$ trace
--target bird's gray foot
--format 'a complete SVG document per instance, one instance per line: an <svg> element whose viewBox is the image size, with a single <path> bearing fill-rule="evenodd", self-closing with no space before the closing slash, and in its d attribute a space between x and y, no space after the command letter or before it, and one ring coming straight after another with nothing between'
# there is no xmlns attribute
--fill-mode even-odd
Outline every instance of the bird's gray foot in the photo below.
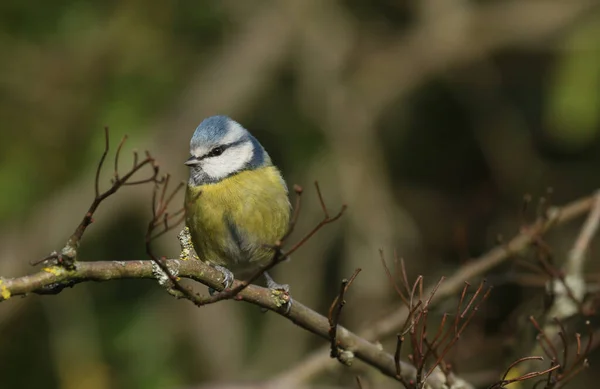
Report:
<svg viewBox="0 0 600 389"><path fill-rule="evenodd" d="M288 284L279 284L276 282L274 280L267 272L264 272L263 275L266 281L266 284L269 289L272 289L281 290L287 293L289 293L290 288Z"/></svg>
<svg viewBox="0 0 600 389"><path fill-rule="evenodd" d="M273 278L266 272L264 272L263 275L266 281L267 287L272 290L272 295L276 302L279 307L283 307L285 315L290 312L293 300L290 294L290 288L288 284L279 284L273 280Z"/></svg>
<svg viewBox="0 0 600 389"><path fill-rule="evenodd" d="M223 279L222 283L224 287L224 289L229 289L233 284L234 280L234 276L232 272L228 269L225 267L218 265L217 265L213 267L222 273L223 277ZM211 296L218 292L214 289L209 287L209 293Z"/></svg>

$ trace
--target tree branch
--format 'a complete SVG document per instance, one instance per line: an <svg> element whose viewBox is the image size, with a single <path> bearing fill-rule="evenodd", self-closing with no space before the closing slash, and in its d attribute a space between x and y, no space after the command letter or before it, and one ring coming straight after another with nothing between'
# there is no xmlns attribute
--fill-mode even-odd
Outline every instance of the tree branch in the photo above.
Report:
<svg viewBox="0 0 600 389"><path fill-rule="evenodd" d="M153 260L133 261L76 262L71 270L60 266L49 266L36 273L27 276L14 278L0 278L0 301L8 300L11 296L35 294L57 294L65 288L70 287L82 282L138 278L159 279L165 275ZM447 280L437 291L434 299L439 300L452 294L462 286L464 281L478 276L530 245L534 239L551 228L566 222L589 211L595 202L593 197L588 197L569 204L561 208L552 208L532 225L524 229L507 244L496 247L483 257L468 264ZM395 332L406 319L407 309L402 308L380 322L375 326L362 332L363 337L353 333L341 326L337 328L337 342L341 348L350 352L357 358L371 365L390 377L396 377L397 367L393 357L371 341ZM271 290L253 285L248 285L236 298L279 313L301 327L329 341L330 325L328 319L296 301L285 315L280 312L281 304ZM221 288L221 273L200 261L190 260L186 261L170 259L163 262L175 277L192 279L217 290ZM443 374L432 374L426 382L433 388L441 388L445 384ZM401 371L407 380L415 379L416 369L410 364L401 362ZM324 358L319 354L315 354L326 366L330 356L326 353ZM235 281L233 288L239 286L241 282ZM320 369L313 369L312 373L320 371ZM471 387L463 382L464 387Z"/></svg>
<svg viewBox="0 0 600 389"><path fill-rule="evenodd" d="M600 191L597 191L591 199L589 213L587 219L583 225L580 232L561 269L554 268L551 264L547 264L548 274L553 277L547 282L546 289L552 291L553 297L552 305L548 307L539 324L534 317L529 317L542 338L533 343L530 355L536 355L547 354L559 368L555 381L567 380L568 376L565 372L570 373L576 368L586 365L584 360L589 352L582 353L583 357L574 363L567 358L567 352L569 344L566 338L568 334L562 323L578 313L582 313L582 306L587 290L583 269L585 262L590 256L586 254L592 239L597 232L600 222ZM526 360L521 367L526 371L533 369L533 360ZM563 359L559 363L559 354L554 343L561 345L564 353ZM588 348L592 345L593 335L588 343Z"/></svg>
<svg viewBox="0 0 600 389"><path fill-rule="evenodd" d="M492 248L489 252L478 258L473 260L459 269L441 285L434 295L433 303L440 301L454 294L463 287L465 280L471 280L478 277L507 260L513 255L527 248L535 239L549 230L583 215L591 209L594 203L594 196L590 196L572 202L562 207L552 207L532 224L524 228L510 241ZM331 368L335 368L338 364L329 358L329 347L322 347L315 351L302 362L291 369L274 378L270 383L275 387L293 387ZM409 309L405 305L394 312L357 332L362 338L372 342L395 334L405 321L409 313ZM431 285L422 293L431 294L436 285Z"/></svg>
<svg viewBox="0 0 600 389"><path fill-rule="evenodd" d="M146 278L153 279L164 277L162 271L153 260L143 260L139 261L116 261L76 262L71 270L57 265L46 267L34 274L16 278L0 278L0 301L8 300L11 296L37 294L56 294L67 288L83 282ZM272 290L254 285L248 285L236 296L236 300L245 301L276 312L290 320L297 325L329 341L330 324L327 318L296 301L286 313L282 313L281 306ZM396 365L393 356L382 350L379 345L369 342L341 326L337 326L337 345L350 352L357 358L378 369L387 376L396 377ZM220 272L198 260L181 260L169 259L163 261L175 277L192 279L217 290L222 288ZM432 375L427 381L433 389L442 389L446 379L441 375ZM411 365L400 361L403 375L408 380L414 379L417 370ZM236 280L233 287L243 284Z"/></svg>

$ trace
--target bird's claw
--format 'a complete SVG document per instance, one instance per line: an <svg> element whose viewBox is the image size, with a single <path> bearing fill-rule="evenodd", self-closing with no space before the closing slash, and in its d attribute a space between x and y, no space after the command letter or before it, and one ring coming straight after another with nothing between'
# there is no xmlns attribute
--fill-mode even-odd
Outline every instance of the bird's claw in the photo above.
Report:
<svg viewBox="0 0 600 389"><path fill-rule="evenodd" d="M234 280L234 276L232 272L228 269L225 267L219 265L217 265L213 267L222 273L223 277L223 281L222 282L224 289L230 289L233 284ZM209 289L209 293L211 296L218 292L214 289L209 287Z"/></svg>
<svg viewBox="0 0 600 389"><path fill-rule="evenodd" d="M271 290L271 294L274 298L277 306L281 308L282 306L284 309L284 314L288 314L290 312L293 300L290 294L290 288L288 284L280 284L276 283L270 275L265 271L264 276L266 283L267 287Z"/></svg>

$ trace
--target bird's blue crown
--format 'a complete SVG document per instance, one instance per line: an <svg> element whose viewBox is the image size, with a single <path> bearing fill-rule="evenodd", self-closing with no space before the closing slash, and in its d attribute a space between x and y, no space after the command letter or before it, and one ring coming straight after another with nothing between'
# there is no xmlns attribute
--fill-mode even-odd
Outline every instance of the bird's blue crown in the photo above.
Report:
<svg viewBox="0 0 600 389"><path fill-rule="evenodd" d="M191 143L190 145L192 148L213 143L217 143L224 138L227 133L230 124L233 120L228 117L223 115L214 116L204 119L197 127L191 139ZM247 130L242 128L247 134Z"/></svg>

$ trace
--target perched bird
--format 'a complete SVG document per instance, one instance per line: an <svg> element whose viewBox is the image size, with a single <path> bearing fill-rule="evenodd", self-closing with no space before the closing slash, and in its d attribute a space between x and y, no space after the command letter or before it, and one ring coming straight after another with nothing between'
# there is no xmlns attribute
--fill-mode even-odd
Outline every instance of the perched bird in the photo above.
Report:
<svg viewBox="0 0 600 389"><path fill-rule="evenodd" d="M191 169L185 199L186 221L194 248L199 258L224 273L224 287L230 287L234 276L243 279L255 273L259 267L269 263L274 254L272 247L287 232L291 211L287 187L280 173L261 144L240 124L226 116L213 116L202 121L195 131L190 142L190 157L185 163ZM268 274L264 273L267 286L274 289L288 290L287 285L276 284Z"/></svg>

